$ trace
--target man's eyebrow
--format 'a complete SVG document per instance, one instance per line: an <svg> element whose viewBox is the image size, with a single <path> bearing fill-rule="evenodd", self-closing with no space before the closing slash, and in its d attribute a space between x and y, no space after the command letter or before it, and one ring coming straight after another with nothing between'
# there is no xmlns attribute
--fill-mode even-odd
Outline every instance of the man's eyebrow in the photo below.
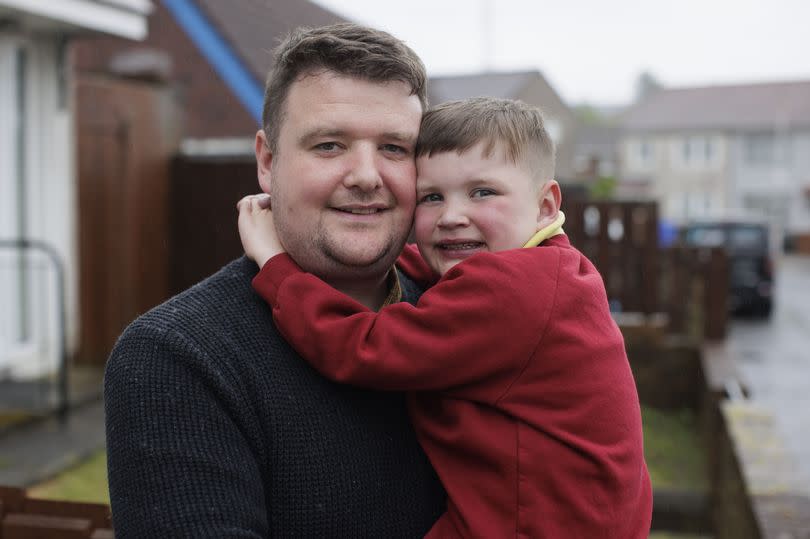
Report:
<svg viewBox="0 0 810 539"><path fill-rule="evenodd" d="M410 134L405 132L390 132L382 134L385 140L392 140L398 142L410 144L414 144L417 138L417 133Z"/></svg>
<svg viewBox="0 0 810 539"><path fill-rule="evenodd" d="M300 146L307 146L317 139L324 138L337 138L345 135L345 131L339 129L325 128L316 128L304 133L298 140Z"/></svg>
<svg viewBox="0 0 810 539"><path fill-rule="evenodd" d="M300 146L308 146L318 139L325 138L341 138L346 136L346 131L340 129L326 128L316 128L302 134L298 140ZM409 145L414 145L418 135L418 133L397 132L385 132L379 137L383 140L396 142Z"/></svg>

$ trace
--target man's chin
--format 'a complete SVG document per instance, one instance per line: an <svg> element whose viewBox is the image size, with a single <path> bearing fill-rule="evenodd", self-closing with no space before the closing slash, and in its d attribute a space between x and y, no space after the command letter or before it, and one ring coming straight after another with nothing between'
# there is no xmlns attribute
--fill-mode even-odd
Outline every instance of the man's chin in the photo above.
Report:
<svg viewBox="0 0 810 539"><path fill-rule="evenodd" d="M327 252L328 257L340 266L357 270L374 270L387 271L395 262L398 253L393 253L393 247L386 246L379 249L349 249L331 250Z"/></svg>

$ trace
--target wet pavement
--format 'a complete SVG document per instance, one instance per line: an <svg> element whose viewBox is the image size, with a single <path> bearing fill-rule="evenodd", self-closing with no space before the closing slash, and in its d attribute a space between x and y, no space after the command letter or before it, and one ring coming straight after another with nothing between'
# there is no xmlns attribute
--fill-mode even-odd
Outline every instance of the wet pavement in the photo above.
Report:
<svg viewBox="0 0 810 539"><path fill-rule="evenodd" d="M81 462L105 446L103 402L100 400L84 403L72 410L65 422L59 421L55 416L42 420L31 422L5 433L0 439L0 485L6 486L27 487L48 479L62 471Z"/></svg>
<svg viewBox="0 0 810 539"><path fill-rule="evenodd" d="M98 367L75 367L70 370L70 408L65 421L60 421L56 413L59 403L57 386L52 380L34 381L0 381L0 485L28 487L49 478L68 467L77 464L105 446L102 389L103 371Z"/></svg>
<svg viewBox="0 0 810 539"><path fill-rule="evenodd" d="M728 340L730 355L736 362L751 393L750 399L773 414L787 450L796 458L799 467L795 472L810 495L810 256L803 257L792 255L783 257L777 262L774 311L770 320L744 319L732 319Z"/></svg>

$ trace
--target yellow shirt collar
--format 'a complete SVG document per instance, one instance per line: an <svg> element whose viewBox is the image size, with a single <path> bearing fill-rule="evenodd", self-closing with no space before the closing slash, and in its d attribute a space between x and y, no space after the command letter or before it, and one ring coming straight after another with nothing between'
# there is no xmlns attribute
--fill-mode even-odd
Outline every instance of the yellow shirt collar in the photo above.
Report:
<svg viewBox="0 0 810 539"><path fill-rule="evenodd" d="M381 307L400 302L402 299L402 290L399 276L396 270L392 268L389 273L387 278L389 290L389 293Z"/></svg>
<svg viewBox="0 0 810 539"><path fill-rule="evenodd" d="M549 238L557 235L564 234L562 226L564 224L565 218L563 211L558 211L558 215L554 222L535 233L530 240L525 243L523 247L525 248L537 246L544 241Z"/></svg>

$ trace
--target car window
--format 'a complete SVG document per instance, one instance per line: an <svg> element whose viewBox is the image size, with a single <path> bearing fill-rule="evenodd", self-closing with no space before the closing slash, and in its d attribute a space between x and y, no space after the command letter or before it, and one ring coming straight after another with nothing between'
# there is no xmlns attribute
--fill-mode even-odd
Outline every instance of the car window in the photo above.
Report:
<svg viewBox="0 0 810 539"><path fill-rule="evenodd" d="M755 226L738 226L730 229L729 240L729 247L732 249L760 249L767 246L767 238L765 230L761 227Z"/></svg>
<svg viewBox="0 0 810 539"><path fill-rule="evenodd" d="M689 227L685 233L686 244L701 247L725 247L732 251L767 250L768 239L767 231L763 226L757 225L734 224L722 226L718 225L698 225Z"/></svg>
<svg viewBox="0 0 810 539"><path fill-rule="evenodd" d="M697 227L687 230L686 235L686 244L702 247L720 247L725 245L725 232L722 228L716 227L710 227Z"/></svg>

